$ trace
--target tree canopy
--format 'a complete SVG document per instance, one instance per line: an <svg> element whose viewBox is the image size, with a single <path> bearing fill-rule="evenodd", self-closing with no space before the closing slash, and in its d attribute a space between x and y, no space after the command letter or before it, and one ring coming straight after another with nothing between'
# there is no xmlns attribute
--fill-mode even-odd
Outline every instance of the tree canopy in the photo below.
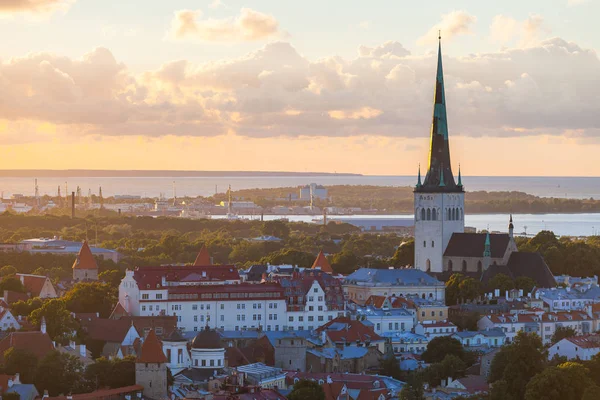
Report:
<svg viewBox="0 0 600 400"><path fill-rule="evenodd" d="M287 397L290 400L325 400L325 394L322 388L318 383L308 380L301 380L294 384L293 389Z"/></svg>

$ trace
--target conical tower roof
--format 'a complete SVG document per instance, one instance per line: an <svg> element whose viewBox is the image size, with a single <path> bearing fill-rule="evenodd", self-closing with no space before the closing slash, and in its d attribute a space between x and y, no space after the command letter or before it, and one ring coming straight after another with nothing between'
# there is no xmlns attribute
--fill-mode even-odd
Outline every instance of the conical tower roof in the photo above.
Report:
<svg viewBox="0 0 600 400"><path fill-rule="evenodd" d="M95 259L87 242L88 241L84 241L82 246L72 267L72 269L76 269L97 270L98 267Z"/></svg>
<svg viewBox="0 0 600 400"><path fill-rule="evenodd" d="M450 158L448 125L445 98L444 81L442 62L441 44L441 40L439 41L436 80L434 95L434 103L432 123L430 135L430 149L428 170L422 185L417 187L414 191L421 192L462 192L462 187L457 185L452 172Z"/></svg>
<svg viewBox="0 0 600 400"><path fill-rule="evenodd" d="M151 329L146 338L143 342L141 349L141 354L138 355L136 362L141 363L165 363L168 361L163 351L161 342L156 335L153 329Z"/></svg>
<svg viewBox="0 0 600 400"><path fill-rule="evenodd" d="M319 269L324 272L329 274L333 273L333 270L330 264L324 254L322 250L321 250L317 256L311 268L314 269Z"/></svg>
<svg viewBox="0 0 600 400"><path fill-rule="evenodd" d="M210 255L206 247L203 245L198 254L195 260L193 265L196 266L205 266L212 265Z"/></svg>

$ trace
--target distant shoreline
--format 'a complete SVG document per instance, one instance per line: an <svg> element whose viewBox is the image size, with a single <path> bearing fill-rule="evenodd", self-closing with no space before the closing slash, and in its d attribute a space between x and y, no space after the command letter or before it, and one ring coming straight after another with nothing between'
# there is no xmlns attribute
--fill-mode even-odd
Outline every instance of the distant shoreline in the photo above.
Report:
<svg viewBox="0 0 600 400"><path fill-rule="evenodd" d="M363 174L345 173L307 172L265 171L197 171L175 170L92 170L82 169L52 170L16 169L14 170L0 170L0 177L11 178L63 178L88 177L109 178L132 177L138 178L193 177L282 177L335 176L354 176L359 177Z"/></svg>

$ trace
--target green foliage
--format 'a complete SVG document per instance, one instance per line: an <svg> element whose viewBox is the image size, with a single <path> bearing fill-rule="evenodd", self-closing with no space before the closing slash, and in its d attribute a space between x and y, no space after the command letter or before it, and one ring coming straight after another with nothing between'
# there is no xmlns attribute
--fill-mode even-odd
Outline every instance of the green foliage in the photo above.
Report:
<svg viewBox="0 0 600 400"><path fill-rule="evenodd" d="M480 282L474 279L459 273L454 273L446 283L446 305L454 305L461 302L473 300L480 296L482 290Z"/></svg>
<svg viewBox="0 0 600 400"><path fill-rule="evenodd" d="M423 361L430 363L440 363L448 355L452 355L457 357L460 359L464 359L465 355L465 351L459 341L449 336L440 336L431 340L422 356Z"/></svg>
<svg viewBox="0 0 600 400"><path fill-rule="evenodd" d="M414 249L415 243L413 238L407 241L400 244L397 249L391 261L393 266L414 266Z"/></svg>
<svg viewBox="0 0 600 400"><path fill-rule="evenodd" d="M66 307L65 301L62 299L50 299L45 302L42 307L35 310L30 314L30 320L35 326L39 328L43 317L45 318L48 334L52 340L63 343L72 337L77 328L77 323L76 321Z"/></svg>
<svg viewBox="0 0 600 400"><path fill-rule="evenodd" d="M309 268L313 263L315 259L315 255L310 253L297 250L293 249L287 249L279 251L270 254L260 260L261 264L269 263L273 265L287 264L292 265L296 265L302 268Z"/></svg>
<svg viewBox="0 0 600 400"><path fill-rule="evenodd" d="M325 394L321 386L317 383L312 381L306 380L301 380L295 384L292 391L287 397L290 400L325 400Z"/></svg>
<svg viewBox="0 0 600 400"><path fill-rule="evenodd" d="M39 393L43 393L44 390L48 390L50 396L56 396L60 394L66 394L70 393L81 384L81 374L78 372L83 370L83 366L79 360L74 356L54 350L44 357L39 363L34 383Z"/></svg>
<svg viewBox="0 0 600 400"><path fill-rule="evenodd" d="M2 396L3 400L20 400L20 394L16 392L12 392L8 393L5 392Z"/></svg>
<svg viewBox="0 0 600 400"><path fill-rule="evenodd" d="M574 336L577 334L575 330L571 327L566 327L561 326L557 327L552 337L551 341L552 345L565 338L566 338Z"/></svg>
<svg viewBox="0 0 600 400"><path fill-rule="evenodd" d="M118 269L112 269L114 270L109 270L102 272L98 275L99 280L110 285L111 287L118 288L122 279L123 279L125 275L124 271L116 270Z"/></svg>
<svg viewBox="0 0 600 400"><path fill-rule="evenodd" d="M546 369L532 378L526 386L525 400L536 400L540 399L555 400L581 400L585 390L594 384L588 376L588 370L579 363L568 362L555 367L551 367Z"/></svg>
<svg viewBox="0 0 600 400"><path fill-rule="evenodd" d="M489 400L517 400L513 396L509 391L509 386L506 381L502 380L496 380L491 388Z"/></svg>
<svg viewBox="0 0 600 400"><path fill-rule="evenodd" d="M451 377L454 379L464 376L467 366L463 360L457 356L452 354L449 354L444 357L442 361L431 364L425 371L424 374L427 382L433 387L440 385L441 381Z"/></svg>
<svg viewBox="0 0 600 400"><path fill-rule="evenodd" d="M18 349L12 347L4 352L4 365L5 373L12 375L19 373L21 382L24 383L32 383L34 379L38 361L36 356L28 350Z"/></svg>
<svg viewBox="0 0 600 400"><path fill-rule="evenodd" d="M403 374L400 368L399 362L393 354L390 354L382 360L380 368L382 372L382 375L391 377L395 379L401 380Z"/></svg>
<svg viewBox="0 0 600 400"><path fill-rule="evenodd" d="M517 335L513 343L501 348L492 362L489 381L493 384L500 379L506 383L506 394L514 399L520 399L524 398L526 386L533 377L544 369L546 358L546 353L540 337L535 334L527 334L521 331Z"/></svg>
<svg viewBox="0 0 600 400"><path fill-rule="evenodd" d="M585 390L581 399L582 400L596 400L600 399L600 387L594 384L589 386L585 389Z"/></svg>
<svg viewBox="0 0 600 400"><path fill-rule="evenodd" d="M128 386L135 384L135 357L129 356L122 359L115 359L109 360L103 357L98 359L87 367L84 374L85 379L93 391L103 387L116 388Z"/></svg>
<svg viewBox="0 0 600 400"><path fill-rule="evenodd" d="M358 268L359 259L354 253L347 251L342 251L342 252L334 254L331 260L331 265L334 272L344 274L350 274Z"/></svg>
<svg viewBox="0 0 600 400"><path fill-rule="evenodd" d="M290 228L288 224L283 221L279 220L274 220L272 221L266 221L262 223L261 231L262 235L268 236L272 236L277 237L281 239L287 239L290 234Z"/></svg>
<svg viewBox="0 0 600 400"><path fill-rule="evenodd" d="M13 275L8 276L4 276L0 282L0 293L4 293L5 290L24 293L25 290L19 278Z"/></svg>
<svg viewBox="0 0 600 400"><path fill-rule="evenodd" d="M515 278L515 287L518 289L522 290L525 295L532 292L534 287L536 286L536 282L531 278L523 276Z"/></svg>
<svg viewBox="0 0 600 400"><path fill-rule="evenodd" d="M411 373L406 381L406 383L402 389L399 396L399 400L424 400L424 392L423 383L420 374L415 373Z"/></svg>
<svg viewBox="0 0 600 400"><path fill-rule="evenodd" d="M61 298L65 302L67 310L77 313L100 313L100 317L105 318L110 316L113 307L117 300L118 293L118 289L106 283L96 282L79 282Z"/></svg>
<svg viewBox="0 0 600 400"><path fill-rule="evenodd" d="M15 315L28 316L35 310L41 308L44 303L44 300L37 298L33 298L26 301L21 300L16 302L11 305L11 312Z"/></svg>
<svg viewBox="0 0 600 400"><path fill-rule="evenodd" d="M0 277L11 276L9 275L14 275L18 272L16 268L14 266L10 265L7 265L1 268L0 269Z"/></svg>
<svg viewBox="0 0 600 400"><path fill-rule="evenodd" d="M515 289L515 282L508 276L504 274L496 274L488 283L488 289L491 290L499 289L502 296L506 291Z"/></svg>

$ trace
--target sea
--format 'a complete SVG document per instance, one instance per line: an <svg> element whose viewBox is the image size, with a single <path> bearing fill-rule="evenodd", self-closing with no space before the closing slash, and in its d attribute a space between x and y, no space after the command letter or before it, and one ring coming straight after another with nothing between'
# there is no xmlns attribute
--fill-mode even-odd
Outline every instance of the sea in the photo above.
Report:
<svg viewBox="0 0 600 400"><path fill-rule="evenodd" d="M414 186L415 176L384 176L330 175L307 176L223 176L205 177L98 177L47 178L37 179L40 195L56 195L59 185L64 196L66 184L68 192L74 191L78 185L85 196L89 189L97 195L100 186L105 197L117 195L130 195L146 197L172 196L174 185L178 197L193 196L210 196L217 192L224 193L230 184L233 190L260 188L292 187L314 183L325 185L333 185ZM466 191L519 191L542 197L573 198L571 199L600 198L600 177L500 177L464 176L463 181ZM542 230L551 230L558 235L579 236L597 235L600 231L600 213L580 213L576 214L514 214L515 233L531 236ZM506 231L509 217L507 214L466 214L465 225L479 230ZM34 178L21 178L0 177L0 189L3 198L9 198L15 194L34 195ZM391 218L412 219L412 215L356 215L343 218ZM275 219L284 217L290 220L312 222L315 216L288 216L264 215L264 219ZM245 216L250 219L258 216Z"/></svg>

